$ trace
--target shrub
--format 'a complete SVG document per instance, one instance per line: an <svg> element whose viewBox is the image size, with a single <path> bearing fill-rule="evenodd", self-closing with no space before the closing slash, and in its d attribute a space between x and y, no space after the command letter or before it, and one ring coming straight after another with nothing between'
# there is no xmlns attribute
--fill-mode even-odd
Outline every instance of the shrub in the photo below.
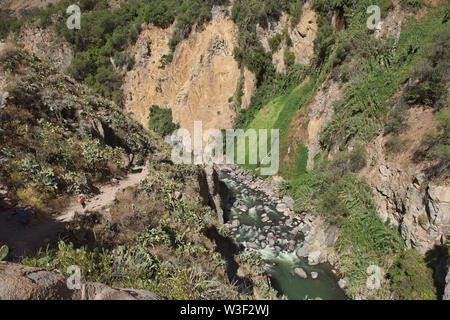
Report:
<svg viewBox="0 0 450 320"><path fill-rule="evenodd" d="M173 123L172 117L172 113L171 109L167 109L161 108L158 106L154 105L150 107L149 122L149 128L162 136L166 136L172 134L174 130L178 129L180 127Z"/></svg>
<svg viewBox="0 0 450 320"><path fill-rule="evenodd" d="M400 253L397 257L395 262L388 272L389 277L391 280L391 288L398 299L411 300L433 300L437 299L436 293L436 289L433 284L433 274L431 269L427 266L423 256L413 248Z"/></svg>
<svg viewBox="0 0 450 320"><path fill-rule="evenodd" d="M391 109L388 114L386 123L384 127L384 134L386 135L391 133L394 134L398 134L405 130L409 127L407 121L409 114L409 109L401 102Z"/></svg>
<svg viewBox="0 0 450 320"><path fill-rule="evenodd" d="M6 10L0 9L0 39L5 39L10 33L11 32L15 32L19 30L20 28L20 23L18 19L13 15L13 13L8 10Z"/></svg>
<svg viewBox="0 0 450 320"><path fill-rule="evenodd" d="M399 153L403 151L405 149L408 139L403 139L397 136L392 136L386 141L385 145L386 151L389 153Z"/></svg>
<svg viewBox="0 0 450 320"><path fill-rule="evenodd" d="M412 69L412 76L415 80L412 84L406 87L404 94L405 99L409 105L419 104L433 106L438 108L449 105L449 95L447 86L450 81L450 76L448 72L450 65L450 26L445 26L439 30L432 36L432 40L421 50L421 57Z"/></svg>
<svg viewBox="0 0 450 320"><path fill-rule="evenodd" d="M415 9L422 7L424 5L423 0L400 0L401 5L407 7L411 7Z"/></svg>
<svg viewBox="0 0 450 320"><path fill-rule="evenodd" d="M450 115L450 111L446 109L443 109L435 114L438 124L435 132L431 131L425 134L421 143L414 155L416 163L425 159L431 160L434 164L429 170L429 173L433 176L446 175L450 166Z"/></svg>
<svg viewBox="0 0 450 320"><path fill-rule="evenodd" d="M284 60L286 67L289 67L295 64L295 54L287 48L286 47L284 54Z"/></svg>
<svg viewBox="0 0 450 320"><path fill-rule="evenodd" d="M279 48L282 42L283 38L282 34L278 33L272 37L268 39L269 45L271 49L272 53L275 53Z"/></svg>

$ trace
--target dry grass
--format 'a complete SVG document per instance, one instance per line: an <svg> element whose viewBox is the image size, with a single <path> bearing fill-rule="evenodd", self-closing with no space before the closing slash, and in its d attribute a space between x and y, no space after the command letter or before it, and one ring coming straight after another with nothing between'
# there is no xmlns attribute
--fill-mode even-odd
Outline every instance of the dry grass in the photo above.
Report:
<svg viewBox="0 0 450 320"><path fill-rule="evenodd" d="M5 42L7 43L0 42L0 62L2 62L9 59L18 53L18 50L9 42Z"/></svg>

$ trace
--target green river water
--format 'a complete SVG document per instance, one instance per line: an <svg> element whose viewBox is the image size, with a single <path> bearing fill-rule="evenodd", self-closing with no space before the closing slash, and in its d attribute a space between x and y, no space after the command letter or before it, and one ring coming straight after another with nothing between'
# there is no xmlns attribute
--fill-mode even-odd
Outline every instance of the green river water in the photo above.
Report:
<svg viewBox="0 0 450 320"><path fill-rule="evenodd" d="M264 261L266 271L270 276L273 287L279 292L280 296L284 295L291 300L315 299L334 300L342 300L347 298L344 293L337 284L338 280L331 270L331 266L327 264L312 266L308 265L307 259L297 257L295 252L302 244L304 237L302 233L294 231L284 223L286 218L275 210L275 206L264 200L266 196L261 192L247 188L228 174L224 173L222 179L234 195L230 205L229 221L240 220L240 227L232 229L233 235L237 241L245 246L250 242L259 244L258 248L250 248L244 249L255 251ZM274 235L275 245L270 246L263 241L257 241L258 237L268 236L269 232ZM308 275L307 280L293 274L292 270L297 267L302 267ZM270 219L270 222L263 222L260 215L265 212ZM237 208L243 204L250 209L244 213ZM312 279L310 272L318 272L318 279ZM258 212L255 208L259 205L264 206L264 210Z"/></svg>

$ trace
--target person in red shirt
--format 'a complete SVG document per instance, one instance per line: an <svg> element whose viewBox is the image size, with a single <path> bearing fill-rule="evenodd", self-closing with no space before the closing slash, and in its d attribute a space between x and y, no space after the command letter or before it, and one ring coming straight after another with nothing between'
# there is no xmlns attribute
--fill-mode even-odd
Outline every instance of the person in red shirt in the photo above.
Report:
<svg viewBox="0 0 450 320"><path fill-rule="evenodd" d="M84 210L86 206L85 197L83 194L80 194L77 201L78 201L78 202L82 207Z"/></svg>

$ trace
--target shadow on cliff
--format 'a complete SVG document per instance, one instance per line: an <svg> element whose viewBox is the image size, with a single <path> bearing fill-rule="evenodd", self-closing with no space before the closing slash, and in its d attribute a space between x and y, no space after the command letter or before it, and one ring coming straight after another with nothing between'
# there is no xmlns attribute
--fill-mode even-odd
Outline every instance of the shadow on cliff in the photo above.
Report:
<svg viewBox="0 0 450 320"><path fill-rule="evenodd" d="M425 256L425 260L427 264L433 271L433 275L434 285L437 291L437 296L439 300L442 300L446 284L445 280L448 269L449 255L449 250L444 243L444 245L436 245L430 250L426 252Z"/></svg>
<svg viewBox="0 0 450 320"><path fill-rule="evenodd" d="M41 247L45 245L53 242L59 238L59 234L64 230L66 223L57 220L53 218L49 218L42 222L38 221L36 213L31 207L23 206L16 206L5 210L0 210L0 244L6 244L10 250L6 260L12 262L19 262L25 257L34 253Z"/></svg>
<svg viewBox="0 0 450 320"><path fill-rule="evenodd" d="M239 266L235 259L235 255L240 252L240 248L230 239L220 235L215 226L211 226L210 228L205 231L205 235L211 240L215 242L216 246L216 252L219 252L227 262L227 266L226 270L229 281L236 284L238 288L240 293L248 294L253 295L253 284L251 280L247 278L238 276L238 272Z"/></svg>

